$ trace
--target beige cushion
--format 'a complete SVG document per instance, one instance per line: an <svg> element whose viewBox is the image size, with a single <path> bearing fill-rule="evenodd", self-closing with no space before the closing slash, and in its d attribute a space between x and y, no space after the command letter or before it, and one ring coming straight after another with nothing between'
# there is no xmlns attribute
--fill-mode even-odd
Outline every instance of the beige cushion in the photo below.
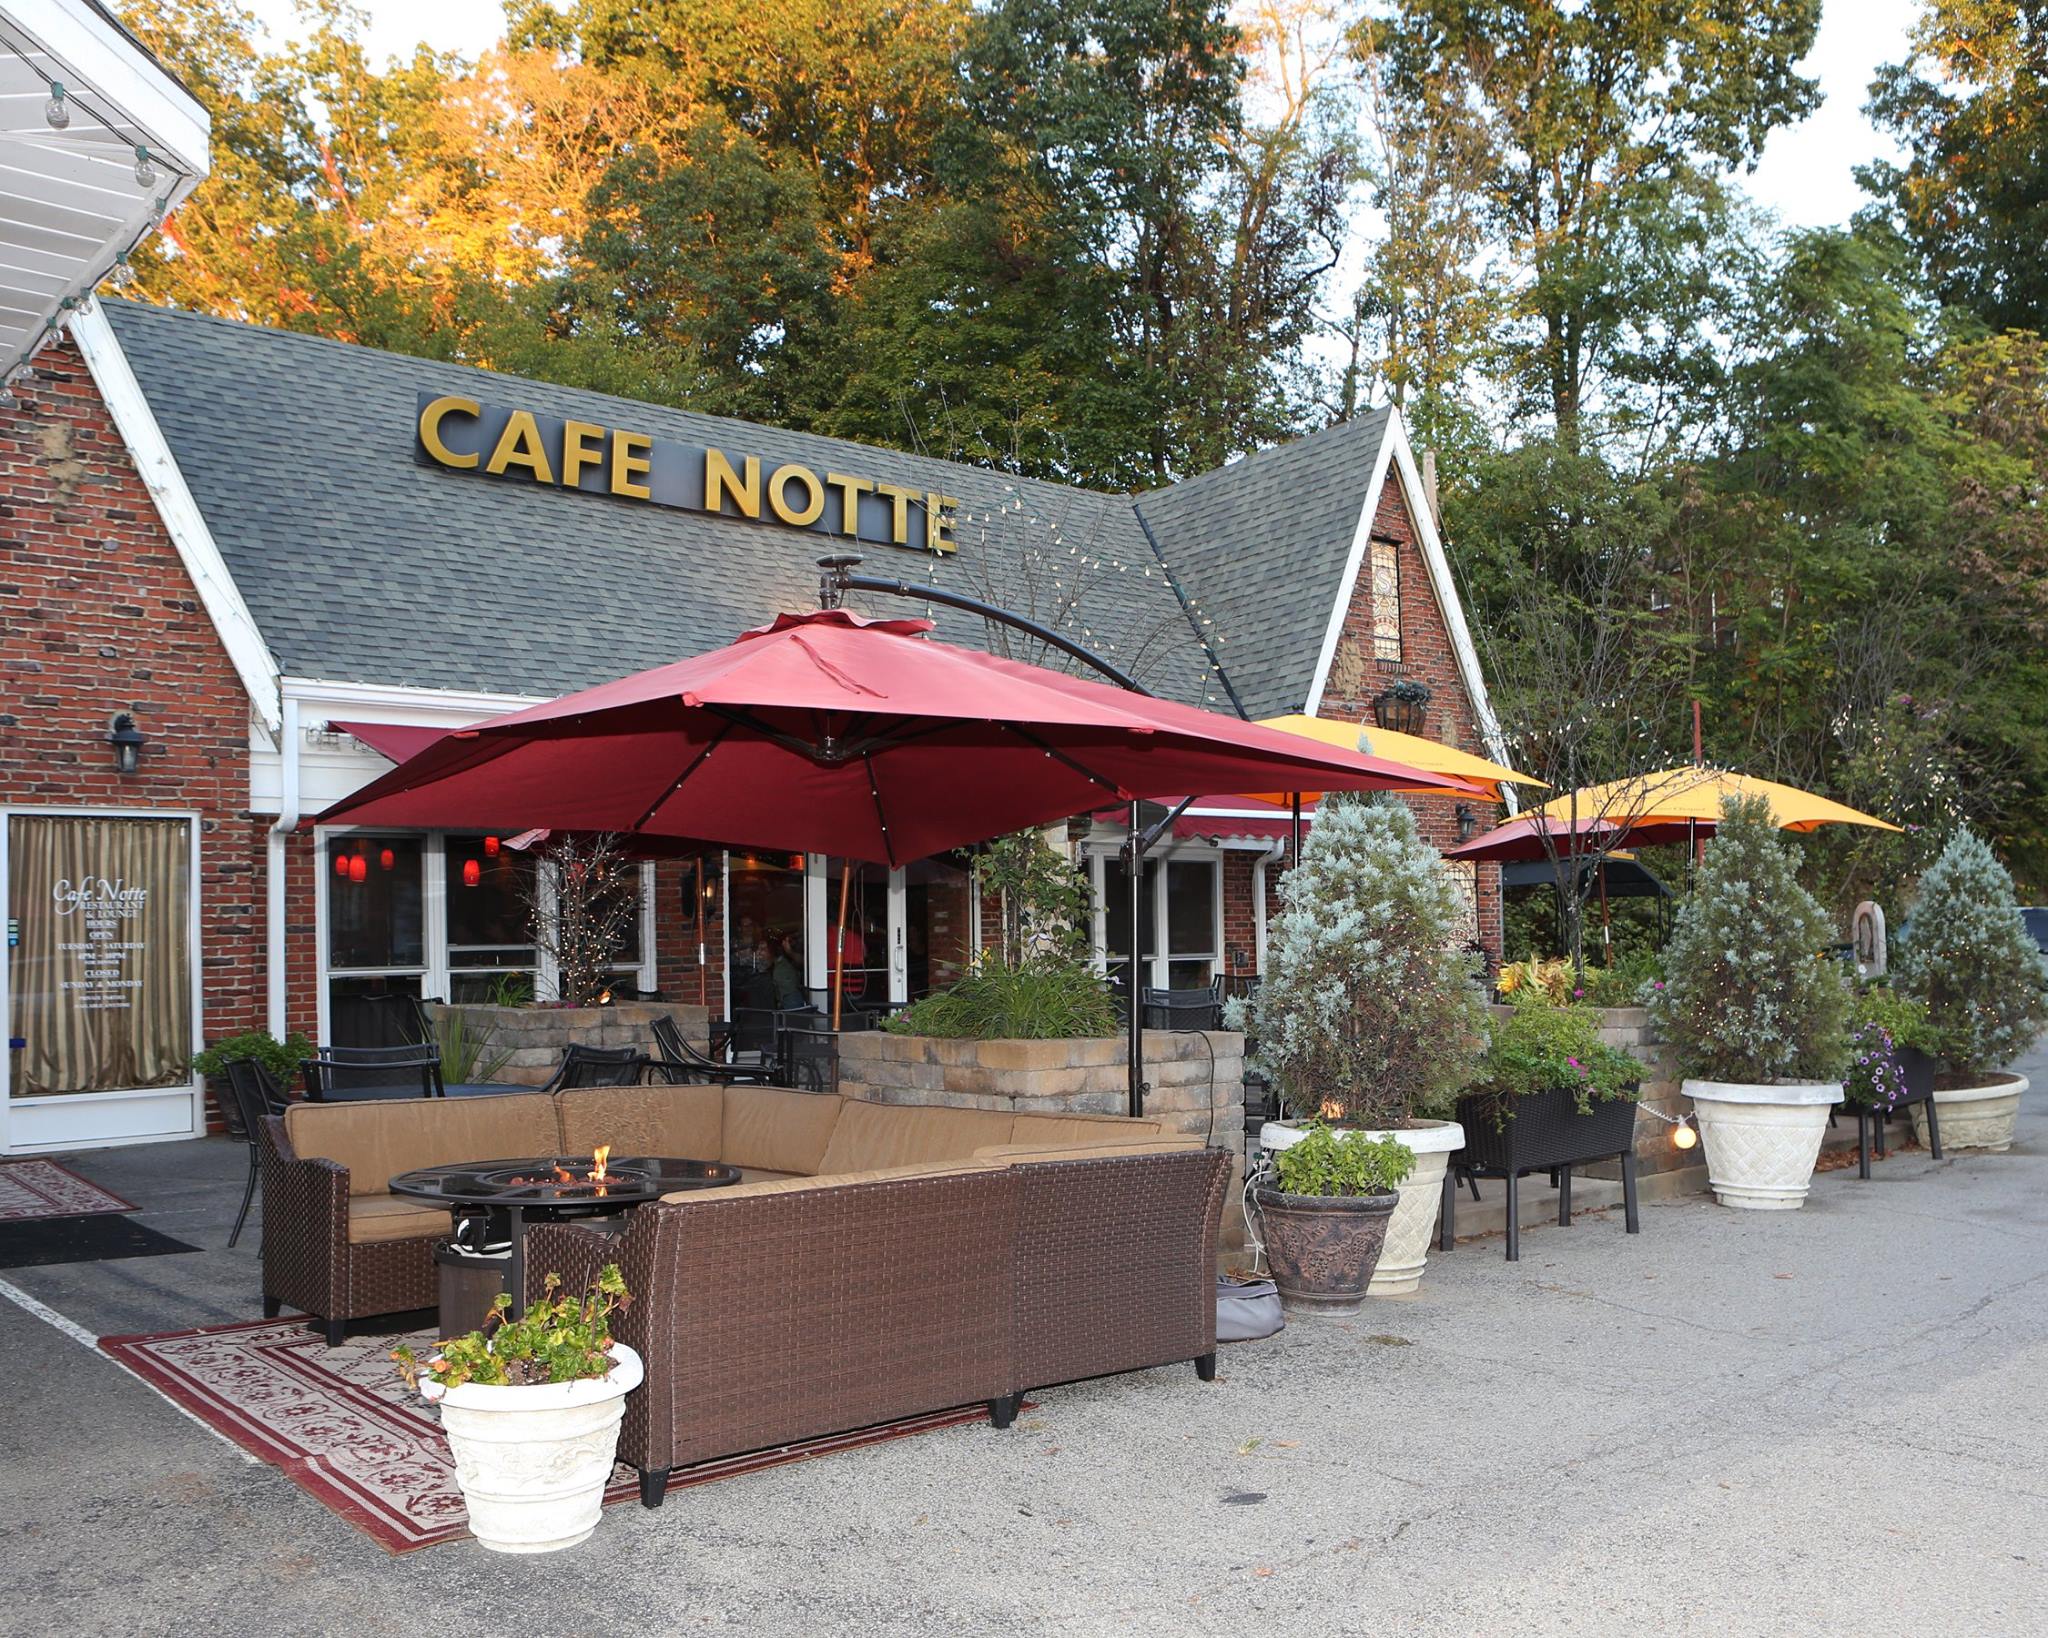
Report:
<svg viewBox="0 0 2048 1638"><path fill-rule="evenodd" d="M293 1150L301 1157L328 1159L349 1169L351 1195L387 1194L390 1177L417 1168L471 1161L556 1154L558 1135L553 1098L538 1093L492 1096L330 1104L298 1103L287 1109L284 1125Z"/></svg>
<svg viewBox="0 0 2048 1638"><path fill-rule="evenodd" d="M1017 1144L992 1146L975 1151L975 1159L1001 1165L1104 1158L1127 1158L1138 1155L1183 1152L1205 1148L1203 1141L1195 1136L1160 1136L1106 1144Z"/></svg>
<svg viewBox="0 0 2048 1638"><path fill-rule="evenodd" d="M820 1174L835 1175L937 1161L964 1160L982 1146L1009 1142L1012 1136L1013 1116L1007 1112L952 1108L897 1105L848 1099L817 1170Z"/></svg>
<svg viewBox="0 0 2048 1638"><path fill-rule="evenodd" d="M996 1170L995 1166L970 1160L956 1160L903 1165L842 1174L780 1177L746 1181L733 1187L706 1191L683 1191L663 1196L665 1203L711 1202L768 1195L822 1190L861 1183Z"/></svg>
<svg viewBox="0 0 2048 1638"><path fill-rule="evenodd" d="M413 1200L383 1194L354 1196L350 1200L347 1239L352 1245L428 1236L445 1237L452 1232L451 1211Z"/></svg>
<svg viewBox="0 0 2048 1638"><path fill-rule="evenodd" d="M1096 1144L1148 1139L1164 1132L1165 1128L1157 1120L1111 1115L1061 1114L1020 1114L1015 1116L1010 1141L1019 1144L1089 1143Z"/></svg>
<svg viewBox="0 0 2048 1638"><path fill-rule="evenodd" d="M781 1173L812 1175L818 1172L843 1102L837 1095L802 1092L770 1087L736 1085L725 1088L721 1148L716 1158L748 1170L763 1169Z"/></svg>
<svg viewBox="0 0 2048 1638"><path fill-rule="evenodd" d="M574 1089L555 1094L562 1154L584 1154L606 1143L619 1158L636 1155L715 1160L721 1150L724 1102L722 1088L716 1085L655 1085Z"/></svg>

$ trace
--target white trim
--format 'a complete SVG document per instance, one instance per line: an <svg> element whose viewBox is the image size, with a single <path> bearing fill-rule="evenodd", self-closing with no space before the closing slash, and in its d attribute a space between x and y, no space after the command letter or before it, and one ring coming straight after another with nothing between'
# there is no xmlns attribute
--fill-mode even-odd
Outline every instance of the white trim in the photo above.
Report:
<svg viewBox="0 0 2048 1638"><path fill-rule="evenodd" d="M1424 496L1422 483L1398 408L1391 409L1316 668L1303 709L1309 716L1319 713L1345 619L1352 605L1388 469L1395 468L1422 558L1451 644L1453 656L1490 757L1505 763L1506 749L1444 548ZM1503 792L1511 811L1514 807L1511 787Z"/></svg>
<svg viewBox="0 0 2048 1638"><path fill-rule="evenodd" d="M338 714L344 718L359 717L363 711L388 709L462 713L471 721L544 702L550 696L321 680L292 675L279 677L280 691L306 701L340 707Z"/></svg>
<svg viewBox="0 0 2048 1638"><path fill-rule="evenodd" d="M281 730L281 673L216 544L136 378L102 312L96 307L73 316L71 331L139 476L149 491L166 530L264 727L274 735Z"/></svg>
<svg viewBox="0 0 2048 1638"><path fill-rule="evenodd" d="M210 119L197 100L103 13L70 0L10 0L6 19L62 66L66 84L110 104L145 137L144 145L185 174L170 203L173 210L209 173Z"/></svg>
<svg viewBox="0 0 2048 1638"><path fill-rule="evenodd" d="M34 1154L196 1138L204 1135L204 1080L195 1069L185 1085L72 1094L14 1100L11 1083L12 1051L0 1052L0 1154ZM205 1047L202 842L203 816L195 809L13 803L0 805L0 931L10 910L8 836L10 817L75 817L184 821L188 828L188 953L190 993L190 1038L195 1052ZM96 1134L16 1143L16 1111L70 1107L97 1109L164 1104L166 1114L178 1098L186 1099L187 1117L184 1129L107 1135ZM12 1033L8 941L0 937L0 1042Z"/></svg>

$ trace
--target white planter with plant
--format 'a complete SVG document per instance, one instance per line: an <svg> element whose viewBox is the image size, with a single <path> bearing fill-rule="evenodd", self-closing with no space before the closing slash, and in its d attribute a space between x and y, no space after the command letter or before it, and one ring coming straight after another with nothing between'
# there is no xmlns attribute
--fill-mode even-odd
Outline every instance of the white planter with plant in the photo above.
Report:
<svg viewBox="0 0 2048 1638"><path fill-rule="evenodd" d="M2025 1079L2002 1068L2030 1049L2048 1022L2042 959L2022 920L2010 875L1981 838L1959 830L1921 879L1918 899L1891 974L1896 990L1926 1007L1929 1049L1940 1065L1933 1094L1944 1148L2009 1150ZM1924 1145L1929 1136L1924 1106L1912 1108L1915 1131Z"/></svg>
<svg viewBox="0 0 2048 1638"><path fill-rule="evenodd" d="M1712 1188L1724 1207L1796 1210L1806 1199L1831 1107L1841 1100L1850 999L1841 969L1824 954L1834 930L1817 901L1798 883L1793 855L1778 834L1767 800L1729 801L1666 952L1667 979L1650 1006L1684 1076L1682 1091L1693 1101Z"/></svg>
<svg viewBox="0 0 2048 1638"><path fill-rule="evenodd" d="M634 1350L610 1339L608 1317L628 1299L619 1269L611 1264L581 1300L557 1296L558 1277L549 1276L546 1295L519 1320L508 1320L510 1297L501 1295L482 1329L441 1344L436 1356L422 1365L404 1345L393 1352L403 1376L439 1408L474 1536L488 1550L538 1554L574 1546L593 1534L613 1472L626 1395L642 1382L642 1363Z"/></svg>
<svg viewBox="0 0 2048 1638"><path fill-rule="evenodd" d="M1374 1140L1390 1137L1413 1152L1416 1162L1400 1191L1369 1291L1376 1296L1414 1291L1423 1273L1449 1157L1463 1144L1463 1130L1445 1116L1471 1075L1485 1040L1485 1009L1474 983L1474 960L1460 947L1470 912L1404 803L1326 796L1297 868L1282 880L1280 909L1270 926L1266 976L1250 1004L1235 1003L1225 1022L1258 1038L1258 1062L1292 1105ZM1301 1140L1301 1123L1277 1121L1266 1126L1261 1143L1271 1153Z"/></svg>

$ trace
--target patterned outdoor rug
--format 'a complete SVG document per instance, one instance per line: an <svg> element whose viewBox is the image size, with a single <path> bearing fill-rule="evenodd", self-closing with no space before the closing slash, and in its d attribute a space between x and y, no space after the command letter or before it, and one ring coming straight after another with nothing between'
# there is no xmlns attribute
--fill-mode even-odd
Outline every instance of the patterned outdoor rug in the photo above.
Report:
<svg viewBox="0 0 2048 1638"><path fill-rule="evenodd" d="M54 1161L43 1159L29 1159L0 1163L0 1224L39 1218L127 1213L137 1209L125 1200Z"/></svg>
<svg viewBox="0 0 2048 1638"><path fill-rule="evenodd" d="M424 1355L434 1345L433 1332L351 1338L332 1351L301 1320L285 1318L156 1335L100 1338L99 1347L232 1441L273 1466L394 1554L467 1536L466 1513L435 1412L400 1382L387 1354L402 1339ZM679 1470L670 1479L671 1491L913 1434L981 1421L986 1411L980 1406L941 1412ZM621 1464L605 1497L609 1505L638 1497L637 1475Z"/></svg>

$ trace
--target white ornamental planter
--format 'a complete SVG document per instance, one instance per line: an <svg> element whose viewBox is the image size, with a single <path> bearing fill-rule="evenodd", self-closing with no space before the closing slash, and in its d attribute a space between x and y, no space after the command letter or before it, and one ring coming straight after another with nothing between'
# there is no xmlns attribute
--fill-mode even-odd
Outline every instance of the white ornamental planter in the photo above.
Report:
<svg viewBox="0 0 2048 1638"><path fill-rule="evenodd" d="M1391 1136L1415 1152L1416 1164L1408 1179L1399 1186L1399 1201L1389 1222L1381 1255L1367 1291L1371 1297L1413 1293L1420 1283L1440 1210L1442 1181L1453 1153L1464 1146L1463 1126L1451 1121L1419 1121L1414 1127L1364 1132L1372 1140ZM1268 1122L1261 1126L1260 1147L1275 1154L1301 1140L1306 1130L1294 1122Z"/></svg>
<svg viewBox="0 0 2048 1638"><path fill-rule="evenodd" d="M1712 1188L1723 1206L1755 1210L1794 1210L1804 1204L1831 1108L1843 1098L1840 1083L1748 1084L1685 1080L1680 1089L1693 1101Z"/></svg>
<svg viewBox="0 0 2048 1638"><path fill-rule="evenodd" d="M2011 1148L2020 1099L2031 1083L2024 1077L2006 1072L1990 1076L1984 1085L1935 1091L1933 1096L1939 1112L1940 1134L1945 1151L1951 1148L2005 1152ZM1917 1103L1909 1106L1915 1135L1924 1148L1929 1142L1925 1105Z"/></svg>
<svg viewBox="0 0 2048 1638"><path fill-rule="evenodd" d="M634 1349L615 1341L610 1352L616 1363L606 1378L522 1386L462 1385L445 1389L423 1378L422 1394L439 1403L473 1533L482 1547L506 1553L544 1553L574 1546L593 1534L613 1472L626 1395L642 1382L642 1364Z"/></svg>

